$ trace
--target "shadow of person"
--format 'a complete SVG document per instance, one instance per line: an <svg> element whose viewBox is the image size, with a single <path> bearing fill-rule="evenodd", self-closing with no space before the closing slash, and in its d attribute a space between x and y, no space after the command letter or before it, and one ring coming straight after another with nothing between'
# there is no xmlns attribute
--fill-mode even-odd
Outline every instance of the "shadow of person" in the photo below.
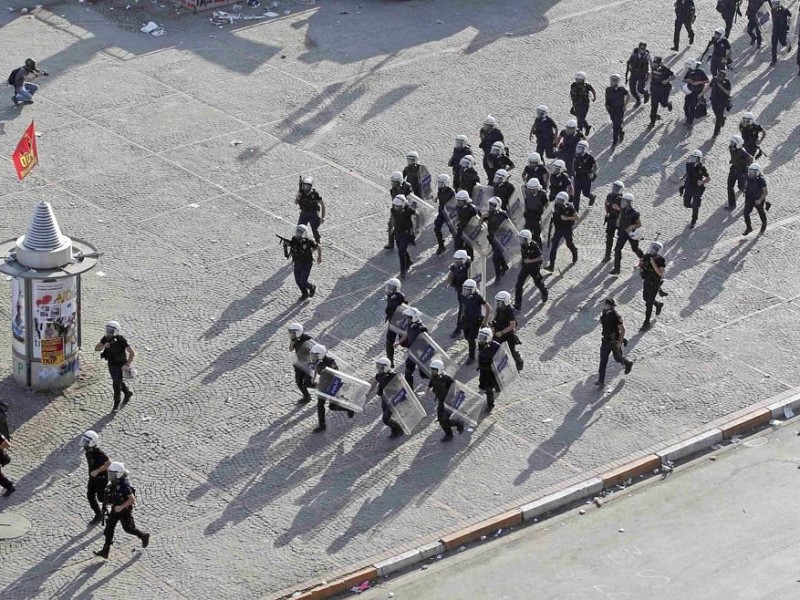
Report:
<svg viewBox="0 0 800 600"><path fill-rule="evenodd" d="M87 600L96 598L95 592L113 580L119 575L134 565L141 558L142 554L138 552L131 556L128 560L106 576L98 580L84 590L71 597L77 600ZM63 595L60 597L68 598L69 596ZM90 572L90 566L85 569Z"/></svg>

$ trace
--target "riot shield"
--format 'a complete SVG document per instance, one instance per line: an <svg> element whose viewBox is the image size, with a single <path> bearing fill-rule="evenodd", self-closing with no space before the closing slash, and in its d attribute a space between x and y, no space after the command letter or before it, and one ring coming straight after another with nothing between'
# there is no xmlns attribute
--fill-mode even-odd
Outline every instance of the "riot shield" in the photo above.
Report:
<svg viewBox="0 0 800 600"><path fill-rule="evenodd" d="M469 244L472 249L474 254L483 256L487 256L491 251L491 247L488 240L486 224L482 222L481 217L476 215L466 225L463 230L463 238L465 242Z"/></svg>
<svg viewBox="0 0 800 600"><path fill-rule="evenodd" d="M408 206L416 211L417 215L417 228L421 231L435 220L436 212L433 206L432 206L420 198L413 194L407 195Z"/></svg>
<svg viewBox="0 0 800 600"><path fill-rule="evenodd" d="M446 372L452 376L458 370L458 366L427 333L420 333L414 343L408 350L408 356L420 369L427 377L430 377L430 364L432 360L437 359L441 360L444 364Z"/></svg>
<svg viewBox="0 0 800 600"><path fill-rule="evenodd" d="M295 366L307 374L312 376L312 370L310 367L311 360L310 353L311 349L317 342L311 339L304 342L295 348L295 357L294 366Z"/></svg>
<svg viewBox="0 0 800 600"><path fill-rule="evenodd" d="M445 217L452 231L455 232L458 227L458 219L457 204L453 196L444 206L444 211Z"/></svg>
<svg viewBox="0 0 800 600"><path fill-rule="evenodd" d="M406 435L410 435L414 429L425 417L426 413L422 405L402 375L397 375L390 381L384 389L382 397L388 404L392 412L393 419L398 423Z"/></svg>
<svg viewBox="0 0 800 600"><path fill-rule="evenodd" d="M550 246L552 237L552 230L551 226L554 202L548 202L547 206L544 211L540 220L542 235L542 249Z"/></svg>
<svg viewBox="0 0 800 600"><path fill-rule="evenodd" d="M399 335L405 335L407 327L406 318L403 312L410 306L403 302L396 310L394 314L388 323L388 328L392 331ZM421 313L421 321L429 323L433 321L423 313Z"/></svg>
<svg viewBox="0 0 800 600"><path fill-rule="evenodd" d="M481 396L470 390L459 382L454 381L450 388L444 403L445 409L457 418L464 423L474 427L478 424L477 419L483 408L484 400Z"/></svg>
<svg viewBox="0 0 800 600"><path fill-rule="evenodd" d="M497 228L494 235L495 244L499 247L506 262L510 266L520 258L520 248L518 231L513 222L509 219L505 219Z"/></svg>
<svg viewBox="0 0 800 600"><path fill-rule="evenodd" d="M486 297L486 287L487 273L486 275L487 262L486 257L478 255L470 264L469 271L469 277L475 281L481 296Z"/></svg>
<svg viewBox="0 0 800 600"><path fill-rule="evenodd" d="M422 194L425 200L430 201L434 198L435 194L434 186L431 174L425 165L420 165L419 172L420 182Z"/></svg>
<svg viewBox="0 0 800 600"><path fill-rule="evenodd" d="M495 195L493 186L478 184L474 188L472 194L473 206L482 213L488 212L488 201Z"/></svg>
<svg viewBox="0 0 800 600"><path fill-rule="evenodd" d="M367 398L367 393L370 388L369 383L336 370L328 368L320 374L316 390L317 395L325 398L338 405L356 412L363 413Z"/></svg>
<svg viewBox="0 0 800 600"><path fill-rule="evenodd" d="M524 198L515 187L514 191L509 198L507 212L509 217L518 230L520 230L524 228L525 219L524 214L525 209Z"/></svg>
<svg viewBox="0 0 800 600"><path fill-rule="evenodd" d="M506 342L504 342L495 354L492 360L492 369L499 387L501 391L505 391L519 379L519 374L512 356Z"/></svg>

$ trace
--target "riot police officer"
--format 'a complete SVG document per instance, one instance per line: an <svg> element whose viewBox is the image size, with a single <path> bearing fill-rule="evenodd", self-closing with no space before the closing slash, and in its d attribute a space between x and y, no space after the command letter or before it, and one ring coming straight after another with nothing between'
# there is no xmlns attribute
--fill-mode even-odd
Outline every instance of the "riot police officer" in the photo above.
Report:
<svg viewBox="0 0 800 600"><path fill-rule="evenodd" d="M528 165L524 168L521 176L523 182L527 182L533 178L537 179L542 187L546 189L548 187L550 174L547 168L542 162L542 156L538 153L535 152L528 155Z"/></svg>
<svg viewBox="0 0 800 600"><path fill-rule="evenodd" d="M554 152L558 131L558 127L556 123L548 114L548 107L545 105L539 105L536 110L537 115L532 125L529 135L529 141L536 143L536 153L541 157L555 158ZM524 181L527 178L523 177Z"/></svg>
<svg viewBox="0 0 800 600"><path fill-rule="evenodd" d="M713 134L715 138L720 132L726 121L725 113L731 109L731 94L732 86L725 69L720 69L712 79L710 86L711 90L710 99L712 109L715 115L715 128Z"/></svg>
<svg viewBox="0 0 800 600"><path fill-rule="evenodd" d="M763 141L766 135L766 131L761 125L756 122L755 117L752 112L747 112L742 115L739 127L740 133L743 139L744 148L754 159L758 159L762 154L760 149L760 145Z"/></svg>
<svg viewBox="0 0 800 600"><path fill-rule="evenodd" d="M574 159L576 152L578 142L585 139L584 134L577 130L578 122L574 119L568 119L565 125L565 129L559 133L558 154L565 165L566 170L569 175L573 175L574 171Z"/></svg>
<svg viewBox="0 0 800 600"><path fill-rule="evenodd" d="M289 352L295 352L296 355L302 344L312 339L311 336L304 332L303 326L298 323L293 323L288 326L289 344ZM299 403L308 403L312 399L308 389L310 383L310 379L307 373L302 369L295 365L293 366L295 377L295 382L302 395Z"/></svg>
<svg viewBox="0 0 800 600"><path fill-rule="evenodd" d="M630 85L630 92L635 100L634 109L641 104L640 93L643 97L645 105L649 100L650 95L647 90L647 83L649 76L651 57L645 42L640 42L634 50L627 61L625 83ZM616 74L617 86L620 82L620 77ZM608 105L608 96L605 103ZM627 96L624 103L627 105ZM614 85L613 78L612 80L612 86Z"/></svg>
<svg viewBox="0 0 800 600"><path fill-rule="evenodd" d="M113 320L107 322L105 328L105 334L95 347L95 351L101 352L100 356L107 361L108 369L112 380L113 398L112 412L117 411L120 406L120 397L122 393L122 406L127 405L134 392L129 389L125 382L124 375L124 370L130 367L135 357L136 353L125 337L121 335L121 328L119 322Z"/></svg>
<svg viewBox="0 0 800 600"><path fill-rule="evenodd" d="M590 104L590 96L592 102L596 101L596 93L591 84L587 83L586 75L583 71L576 73L574 80L570 87L570 97L572 105L572 113L577 117L577 128L588 136L592 127L586 120Z"/></svg>
<svg viewBox="0 0 800 600"><path fill-rule="evenodd" d="M528 180L523 189L524 199L524 228L531 231L533 239L541 246L541 220L544 212L549 202L547 195L538 179L532 178Z"/></svg>
<svg viewBox="0 0 800 600"><path fill-rule="evenodd" d="M651 105L650 120L648 128L654 127L656 121L662 119L658 112L659 107L665 107L671 112L673 108L672 102L669 99L671 88L671 82L675 77L673 71L663 64L661 56L654 56L652 64L650 82L650 92L652 100Z"/></svg>
<svg viewBox="0 0 800 600"><path fill-rule="evenodd" d="M648 331L651 327L651 318L654 306L657 317L663 309L663 303L656 300L660 288L663 280L666 263L664 258L661 254L664 245L661 242L655 241L650 244L647 252L643 256L638 265L643 283L643 298L646 307L645 320L639 331Z"/></svg>
<svg viewBox="0 0 800 600"><path fill-rule="evenodd" d="M395 344L408 349L412 347L419 335L428 331L421 319L421 312L417 309L413 307L408 307L403 311L406 327L405 332ZM412 359L409 351L405 363L405 380L413 390L414 385L413 376L417 366ZM423 379L427 377L421 372Z"/></svg>
<svg viewBox="0 0 800 600"><path fill-rule="evenodd" d="M119 462L112 462L108 467L107 471L110 485L107 491L107 499L110 511L107 517L104 534L105 542L102 549L93 553L107 560L114 537L114 531L118 522L122 525L124 532L137 537L141 540L143 548L148 548L151 534L140 530L136 526L133 515L133 509L136 501L135 490L130 484L124 464Z"/></svg>
<svg viewBox="0 0 800 600"><path fill-rule="evenodd" d="M406 197L402 195L397 195L392 202L392 210L395 227L395 233L394 233L400 264L400 279L405 278L408 270L411 266L412 262L408 249L409 245L415 245L416 227L416 210L408 206Z"/></svg>
<svg viewBox="0 0 800 600"><path fill-rule="evenodd" d="M470 244L466 243L463 237L464 229L473 217L481 215L473 204L468 192L465 190L460 190L456 195L457 223L456 232L454 238L454 247L458 250L464 249L471 259L473 256L473 251Z"/></svg>
<svg viewBox="0 0 800 600"><path fill-rule="evenodd" d="M484 166L487 176L487 181L492 182L498 170L506 170L506 172L514 168L516 164L509 158L509 150L502 142L498 141L493 143L490 152L484 158Z"/></svg>
<svg viewBox="0 0 800 600"><path fill-rule="evenodd" d="M402 172L396 171L390 175L391 186L389 191L390 197L390 201L399 195L407 196L413 193L413 189L411 185L404 180ZM393 250L395 242L394 233L394 223L393 214L391 212L387 227L388 235L388 242L383 248L387 250Z"/></svg>
<svg viewBox="0 0 800 600"><path fill-rule="evenodd" d="M301 177L300 189L294 202L299 205L300 213L297 224L310 225L314 239L318 244L320 241L319 226L324 223L326 210L325 204L321 196L313 187L314 181L313 177L309 176Z"/></svg>
<svg viewBox="0 0 800 600"><path fill-rule="evenodd" d="M592 184L597 177L597 172L598 166L595 158L589 151L589 143L585 140L581 140L578 144L576 150L576 156L574 160L574 193L572 197L572 201L576 211L580 209L580 201L581 195L587 197L589 206L593 205L596 199L595 195L592 191Z"/></svg>
<svg viewBox="0 0 800 600"><path fill-rule="evenodd" d="M462 286L463 304L463 308L461 320L461 327L468 344L468 357L466 362L467 366L475 360L476 340L480 328L485 327L488 321L492 311L491 305L484 299L478 291L476 282L472 279L467 279Z"/></svg>
<svg viewBox="0 0 800 600"><path fill-rule="evenodd" d="M612 74L610 77L610 85L606 88L605 95L605 106L612 123L612 146L615 146L624 140L623 119L630 95L627 89L619 84L621 78L619 74ZM637 95L635 107L641 103ZM649 94L645 93L645 97L649 100ZM640 85L644 87L644 79Z"/></svg>
<svg viewBox="0 0 800 600"><path fill-rule="evenodd" d="M734 187L735 185L740 192L744 190L746 181L747 169L754 159L743 147L744 143L743 138L739 135L734 135L729 139L730 164L727 182L728 202L726 209L731 210L735 209L736 205L736 191Z"/></svg>
<svg viewBox="0 0 800 600"><path fill-rule="evenodd" d="M298 301L302 301L316 294L316 286L309 280L314 261L313 256L314 249L317 254L317 264L321 264L322 254L321 242L318 243L308 238L309 226L300 224L296 227L294 235L289 241L283 240L283 247L285 258L292 258L295 282L301 291L301 295Z"/></svg>
<svg viewBox="0 0 800 600"><path fill-rule="evenodd" d="M724 34L724 29L720 27L716 29L706 48L701 56L700 61L702 62L707 52L711 49L711 53L708 59L710 68L712 75L717 75L719 70L724 69L732 63L731 54L731 46Z"/></svg>
<svg viewBox="0 0 800 600"><path fill-rule="evenodd" d="M742 16L740 8L741 0L717 0L716 9L721 15L725 22L724 37L729 38L736 15Z"/></svg>
<svg viewBox="0 0 800 600"><path fill-rule="evenodd" d="M696 111L703 91L706 85L709 81L708 77L698 61L694 59L689 59L685 61L687 71L683 80L685 86L684 91L688 90L685 96L684 103L684 112L686 119L686 125L691 127L696 117Z"/></svg>
<svg viewBox="0 0 800 600"><path fill-rule="evenodd" d="M617 239L614 250L614 267L610 274L615 275L620 274L621 265L622 251L626 243L629 243L632 250L640 260L644 253L639 248L639 242L640 236L637 232L641 227L640 215L633 207L634 196L630 193L624 193L620 201L620 211L617 223Z"/></svg>
<svg viewBox="0 0 800 600"><path fill-rule="evenodd" d="M782 6L782 0L771 0L772 33L771 40L771 46L772 56L771 65L777 64L777 53L779 44L783 47L787 47L787 52L791 52L791 42L788 38L791 20L791 12L786 8Z"/></svg>
<svg viewBox="0 0 800 600"><path fill-rule="evenodd" d="M480 177L475 167L476 161L472 155L467 155L461 159L460 164L461 169L459 190L464 190L471 196L476 185L480 183Z"/></svg>
<svg viewBox="0 0 800 600"><path fill-rule="evenodd" d="M488 115L484 120L483 125L479 132L479 136L480 142L479 146L483 152L483 163L484 169L488 174L487 161L487 157L490 153L495 142L505 142L504 137L502 132L497 125L497 121L492 115Z"/></svg>
<svg viewBox="0 0 800 600"><path fill-rule="evenodd" d="M551 224L554 229L550 253L550 262L544 269L551 272L555 269L555 264L558 247L562 239L565 240L567 247L572 253L572 264L578 261L578 251L573 241L573 227L578 218L578 216L573 205L568 202L570 196L565 192L559 192L556 197Z"/></svg>
<svg viewBox="0 0 800 600"><path fill-rule="evenodd" d="M502 249L495 238L495 234L499 226L509 218L507 213L501 209L501 203L500 199L496 197L491 197L488 203L488 213L482 217L482 220L487 223L487 228L488 240L492 248L492 261L495 272L495 283L498 284L505 273L509 270L509 266L506 261L503 254Z"/></svg>
<svg viewBox="0 0 800 600"><path fill-rule="evenodd" d="M438 246L436 254L441 256L446 250L441 226L446 225L452 236L455 235L446 215L446 205L455 199L455 190L450 185L450 177L446 174L440 174L437 178L437 191L438 211L437 216L434 222L434 233L437 240Z"/></svg>
<svg viewBox="0 0 800 600"><path fill-rule="evenodd" d="M516 348L521 343L516 333L517 325L516 314L511 305L511 294L506 291L500 291L495 295L496 307L494 314L494 318L490 324L494 333L494 339L499 343L507 343L511 354L515 362L518 371L523 370L524 362Z"/></svg>
<svg viewBox="0 0 800 600"><path fill-rule="evenodd" d="M326 369L338 370L337 364L334 358L328 354L325 346L321 344L315 344L311 349L310 354L312 374L310 378L312 386L316 387L320 376ZM325 411L327 398L317 394L317 409L318 425L313 431L318 433L326 430L326 416ZM329 410L334 411L343 411L347 413L349 418L353 418L355 413L351 410L345 408L330 400L329 405Z"/></svg>
<svg viewBox="0 0 800 600"><path fill-rule="evenodd" d="M455 139L453 151L447 165L452 168L453 177L452 175L453 187L456 190L460 189L461 159L465 156L472 154L472 150L468 142L467 136L463 135L457 135Z"/></svg>
<svg viewBox="0 0 800 600"><path fill-rule="evenodd" d="M386 299L385 316L385 323L389 323L394 316L398 308L406 301L404 296L401 292L401 281L395 278L389 278L385 284ZM394 358L395 342L397 338L397 333L387 326L385 345L386 354L390 361L392 367L394 367Z"/></svg>
<svg viewBox="0 0 800 600"><path fill-rule="evenodd" d="M108 476L107 472L111 462L109 458L98 446L99 436L95 431L89 430L82 434L79 445L84 449L89 475L87 483L87 499L94 513L94 517L91 521L92 524L101 523L103 516L100 506L105 500L105 495L108 482Z"/></svg>
<svg viewBox="0 0 800 600"><path fill-rule="evenodd" d="M602 329L601 338L600 361L598 373L598 380L594 383L598 388L605 385L605 376L609 355L613 355L615 361L623 365L625 374L629 374L634 364L623 356L623 345L628 343L625 337L625 329L622 317L616 311L616 304L613 298L606 298L600 319Z"/></svg>
<svg viewBox="0 0 800 600"><path fill-rule="evenodd" d="M458 310L455 330L451 333L451 337L456 337L462 332L462 321L464 301L463 290L463 286L469 278L470 263L470 259L466 251L462 249L456 251L453 258L454 262L450 265L445 284L451 287L456 291L458 304Z"/></svg>
<svg viewBox="0 0 800 600"><path fill-rule="evenodd" d="M746 31L750 38L750 46L756 44L759 50L762 46L762 42L761 27L758 16L758 12L759 10L767 0L748 0L748 4L746 10L746 14L748 21Z"/></svg>
<svg viewBox="0 0 800 600"><path fill-rule="evenodd" d="M504 169L500 169L494 174L493 181L493 188L494 196L500 198L502 210L507 211L509 206L509 201L511 197L516 190L515 186L509 180L509 173Z"/></svg>
<svg viewBox="0 0 800 600"><path fill-rule="evenodd" d="M541 274L541 268L543 256L540 243L534 240L531 231L524 229L519 234L521 249L521 258L520 271L516 282L515 293L514 307L517 311L522 309L522 297L524 285L527 278L531 277L541 294L542 304L548 300L548 291L543 281Z"/></svg>
<svg viewBox="0 0 800 600"><path fill-rule="evenodd" d="M611 254L614 241L614 236L617 231L622 197L625 187L622 181L618 180L612 183L610 194L606 195L604 221L606 232L605 253L602 262L607 262L611 260Z"/></svg>
<svg viewBox="0 0 800 600"><path fill-rule="evenodd" d="M382 395L386 387L394 378L396 374L392 369L390 360L386 357L381 357L376 362L376 373L374 379L374 384L377 388L376 394L381 398L382 420L385 425L390 428L391 432L389 438L395 438L403 435L403 431L400 425L393 419L390 401Z"/></svg>
<svg viewBox="0 0 800 600"><path fill-rule="evenodd" d="M495 406L495 394L500 392L499 384L496 379L492 365L494 356L500 348L501 344L492 339L493 334L491 329L487 327L482 327L477 334L477 340L479 348L478 355L479 389L485 392L487 403L487 413L491 413Z"/></svg>
<svg viewBox="0 0 800 600"><path fill-rule="evenodd" d="M423 183L422 178L423 172L428 173L427 169L419 163L419 153L415 151L411 151L406 154L407 166L402 170L402 175L404 179L411 187L414 195L420 198L427 198L423 188Z"/></svg>
<svg viewBox="0 0 800 600"><path fill-rule="evenodd" d="M703 194L706 188L706 184L710 181L710 176L707 169L702 163L703 155L699 148L691 152L685 165L685 173L683 177L683 184L680 189L683 199L684 207L690 208L692 212L691 221L689 227L694 228L697 222Z"/></svg>
<svg viewBox="0 0 800 600"><path fill-rule="evenodd" d="M753 162L748 168L745 186L745 204L743 214L746 226L743 236L747 235L753 231L750 216L754 208L756 210L761 221L760 233L765 233L767 226L767 219L766 210L769 210L770 204L766 199L768 192L768 187L766 179L762 175L761 168L758 163Z"/></svg>
<svg viewBox="0 0 800 600"><path fill-rule="evenodd" d="M445 434L439 441L444 442L451 441L453 437L452 426L455 425L459 434L463 433L464 425L459 421L454 421L445 408L445 401L454 382L453 378L445 372L443 362L437 359L433 359L430 365L431 375L428 386L437 401L437 421L441 427Z"/></svg>
<svg viewBox="0 0 800 600"><path fill-rule="evenodd" d="M675 21L673 45L672 50L677 51L679 50L681 28L685 28L689 39L689 45L692 45L694 40L694 33L692 27L696 17L695 3L694 0L675 0L674 8L676 16Z"/></svg>
<svg viewBox="0 0 800 600"><path fill-rule="evenodd" d="M567 172L566 166L564 161L559 159L552 162L552 173L550 179L549 201L554 201L559 192L566 192L569 197L573 196L574 190L571 177Z"/></svg>

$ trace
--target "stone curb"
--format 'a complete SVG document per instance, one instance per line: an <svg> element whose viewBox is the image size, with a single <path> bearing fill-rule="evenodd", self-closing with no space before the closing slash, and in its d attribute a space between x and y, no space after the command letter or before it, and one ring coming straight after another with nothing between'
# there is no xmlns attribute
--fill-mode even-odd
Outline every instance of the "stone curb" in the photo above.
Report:
<svg viewBox="0 0 800 600"><path fill-rule="evenodd" d="M727 421L723 420L716 422L718 426L660 450L617 467L601 475L573 485L443 536L439 541L412 549L341 578L295 595L283 596L300 600L323 600L345 591L365 581L373 581L400 571L431 558L457 549L501 529L537 521L539 517L595 495L605 489L611 488L623 482L657 470L665 463L682 459L699 453L724 440L768 424L772 418L791 418L800 407L800 389L795 388L750 407L747 412Z"/></svg>

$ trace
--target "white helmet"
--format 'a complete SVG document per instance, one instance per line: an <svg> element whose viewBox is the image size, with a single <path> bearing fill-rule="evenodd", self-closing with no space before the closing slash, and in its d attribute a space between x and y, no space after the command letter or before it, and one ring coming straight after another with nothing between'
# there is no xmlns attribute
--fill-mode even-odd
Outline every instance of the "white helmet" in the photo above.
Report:
<svg viewBox="0 0 800 600"><path fill-rule="evenodd" d="M560 191L556 196L555 200L556 204L562 204L566 203L569 199L569 194L565 191Z"/></svg>
<svg viewBox="0 0 800 600"><path fill-rule="evenodd" d="M484 120L483 124L485 125L494 127L497 123L496 119L491 115L487 115L487 116Z"/></svg>
<svg viewBox="0 0 800 600"><path fill-rule="evenodd" d="M304 224L298 224L295 230L294 237L303 238L307 237L309 231L309 227Z"/></svg>
<svg viewBox="0 0 800 600"><path fill-rule="evenodd" d="M578 154L582 154L588 152L589 148L589 144L587 140L582 140L577 143L576 149L576 153Z"/></svg>
<svg viewBox="0 0 800 600"><path fill-rule="evenodd" d="M406 154L406 158L409 165L413 165L418 164L419 160L419 153L415 151L411 151Z"/></svg>
<svg viewBox="0 0 800 600"><path fill-rule="evenodd" d="M698 163L702 161L703 155L702 151L698 149L694 149L696 150L691 151L689 155L690 158L693 158L697 160L693 161Z"/></svg>
<svg viewBox="0 0 800 600"><path fill-rule="evenodd" d="M760 175L761 173L761 168L760 164L754 162L749 165L748 170L748 175L752 172L756 174L756 176Z"/></svg>
<svg viewBox="0 0 800 600"><path fill-rule="evenodd" d="M663 249L663 244L657 241L653 241L650 245L648 250L648 254L659 255Z"/></svg>
<svg viewBox="0 0 800 600"><path fill-rule="evenodd" d="M120 462L114 461L109 465L108 470L109 477L112 479L119 479L123 477L126 473L124 464Z"/></svg>
<svg viewBox="0 0 800 600"><path fill-rule="evenodd" d="M628 192L629 193L624 193L622 196L621 203L621 207L624 208L631 206L634 200L634 196L633 194Z"/></svg>
<svg viewBox="0 0 800 600"><path fill-rule="evenodd" d="M309 189L313 186L314 182L314 178L311 176L304 176L302 179L302 184L305 186L309 186Z"/></svg>
<svg viewBox="0 0 800 600"><path fill-rule="evenodd" d="M471 201L469 194L466 190L461 190L456 193L455 198L458 204L463 206L465 204Z"/></svg>
<svg viewBox="0 0 800 600"><path fill-rule="evenodd" d="M725 30L723 27L719 27L714 30L714 35L715 37L719 36L720 38L724 36Z"/></svg>
<svg viewBox="0 0 800 600"><path fill-rule="evenodd" d="M82 434L80 441L80 445L83 449L87 447L92 448L97 447L99 439L99 435L93 430L88 430Z"/></svg>
<svg viewBox="0 0 800 600"><path fill-rule="evenodd" d="M499 155L502 154L505 148L503 142L499 141L493 143L491 149L491 153L495 155Z"/></svg>
<svg viewBox="0 0 800 600"><path fill-rule="evenodd" d="M694 69L698 67L699 63L700 64L698 60L691 58L690 58L685 61L685 66L690 69Z"/></svg>
<svg viewBox="0 0 800 600"><path fill-rule="evenodd" d="M496 197L491 197L488 202L489 209L491 210L495 210L499 209L502 203L501 199L500 198L495 196Z"/></svg>
<svg viewBox="0 0 800 600"><path fill-rule="evenodd" d="M394 183L401 183L403 180L403 176L402 172L398 171L396 171L392 173L390 177L390 181Z"/></svg>
<svg viewBox="0 0 800 600"><path fill-rule="evenodd" d="M465 261L469 260L469 256L466 250L460 249L455 252L453 258L457 261Z"/></svg>
<svg viewBox="0 0 800 600"><path fill-rule="evenodd" d="M612 73L614 74L611 74L609 80L611 85L617 84L618 85L622 79L620 74L616 73Z"/></svg>
<svg viewBox="0 0 800 600"><path fill-rule="evenodd" d="M470 295L477 290L477 282L473 279L467 279L462 286L462 294L466 296Z"/></svg>
<svg viewBox="0 0 800 600"><path fill-rule="evenodd" d="M625 188L624 184L621 180L617 180L612 183L612 193L618 194L622 192Z"/></svg>
<svg viewBox="0 0 800 600"><path fill-rule="evenodd" d="M468 145L468 139L466 135L457 135L455 138L455 147L460 148L462 148Z"/></svg>
<svg viewBox="0 0 800 600"><path fill-rule="evenodd" d="M430 367L429 367L431 371L435 371L439 374L444 374L444 365L442 361L438 359L431 360Z"/></svg>
<svg viewBox="0 0 800 600"><path fill-rule="evenodd" d="M412 323L416 323L420 322L420 318L421 312L417 309L413 307L409 307L404 310L403 315L411 320Z"/></svg>
<svg viewBox="0 0 800 600"><path fill-rule="evenodd" d="M530 178L526 183L526 188L530 190L535 191L541 190L542 187L540 182L539 182L538 178Z"/></svg>
<svg viewBox="0 0 800 600"><path fill-rule="evenodd" d="M482 327L484 328L479 329L477 336L477 342L480 344L484 344L489 342L493 338L493 333L491 329L487 327Z"/></svg>
<svg viewBox="0 0 800 600"><path fill-rule="evenodd" d="M505 306L509 306L511 302L511 294L507 291L500 291L495 295L495 299L500 305Z"/></svg>
<svg viewBox="0 0 800 600"><path fill-rule="evenodd" d="M393 198L392 203L393 207L405 207L407 203L407 199L406 199L405 195L401 194L397 195Z"/></svg>
<svg viewBox="0 0 800 600"><path fill-rule="evenodd" d="M542 104L542 105L537 106L536 110L537 114L537 116L542 117L546 116L549 110L547 106Z"/></svg>
<svg viewBox="0 0 800 600"><path fill-rule="evenodd" d="M532 241L532 235L531 231L527 229L522 229L524 230L519 231L519 237L522 244L524 244L528 243Z"/></svg>
<svg viewBox="0 0 800 600"><path fill-rule="evenodd" d="M385 291L388 293L393 293L401 291L401 283L399 279L395 278L389 278L385 283Z"/></svg>
<svg viewBox="0 0 800 600"><path fill-rule="evenodd" d="M570 129L576 129L577 127L577 120L573 118L571 118L566 121L565 126L566 128Z"/></svg>
<svg viewBox="0 0 800 600"><path fill-rule="evenodd" d="M533 165L537 165L541 164L541 157L538 152L533 152L529 154L528 159L529 164Z"/></svg>
<svg viewBox="0 0 800 600"><path fill-rule="evenodd" d="M462 157L459 163L460 167L465 168L472 168L475 164L475 158L471 155L467 155Z"/></svg>
<svg viewBox="0 0 800 600"><path fill-rule="evenodd" d="M376 369L378 373L385 372L391 369L391 362L389 358L385 357L382 357L376 360Z"/></svg>
<svg viewBox="0 0 800 600"><path fill-rule="evenodd" d="M737 149L742 148L744 143L743 139L740 135L736 134L736 135L731 136L729 140L730 145L734 146Z"/></svg>
<svg viewBox="0 0 800 600"><path fill-rule="evenodd" d="M295 339L303 335L304 331L303 326L299 323L293 323L288 326L288 331L290 339Z"/></svg>
<svg viewBox="0 0 800 600"><path fill-rule="evenodd" d="M494 183L501 183L505 182L509 175L508 171L504 169L500 169L496 171L494 178ZM498 178L500 179L498 182Z"/></svg>
<svg viewBox="0 0 800 600"><path fill-rule="evenodd" d="M747 112L742 115L742 121L756 122L755 121L755 117L752 112Z"/></svg>
<svg viewBox="0 0 800 600"><path fill-rule="evenodd" d="M114 320L110 320L105 324L106 334L113 336L118 335L121 329L119 322Z"/></svg>
<svg viewBox="0 0 800 600"><path fill-rule="evenodd" d="M439 188L444 188L450 186L451 179L448 174L439 174L437 177L437 184Z"/></svg>
<svg viewBox="0 0 800 600"><path fill-rule="evenodd" d="M321 344L315 344L311 349L310 353L311 355L312 362L317 362L325 357L327 353L327 350L325 346Z"/></svg>
<svg viewBox="0 0 800 600"><path fill-rule="evenodd" d="M586 81L586 73L581 71L580 71L575 74L575 81Z"/></svg>
<svg viewBox="0 0 800 600"><path fill-rule="evenodd" d="M564 161L560 159L553 161L552 166L554 170L555 171L553 172L557 174L566 170L566 165Z"/></svg>

